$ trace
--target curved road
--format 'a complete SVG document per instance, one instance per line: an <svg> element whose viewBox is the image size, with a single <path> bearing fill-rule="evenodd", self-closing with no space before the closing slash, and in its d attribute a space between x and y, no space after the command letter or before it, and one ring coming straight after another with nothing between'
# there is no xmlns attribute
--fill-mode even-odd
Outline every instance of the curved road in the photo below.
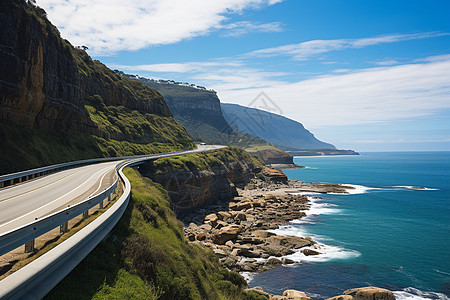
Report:
<svg viewBox="0 0 450 300"><path fill-rule="evenodd" d="M120 160L118 161L108 162L84 166L70 169L62 171L26 182L10 187L0 189L0 235L11 230L15 229L55 212L102 192L114 182L116 178L115 166L124 161ZM151 156L152 159L170 156L176 156L191 153L213 150L221 148L224 146L198 146L197 150L189 150L172 154L172 153Z"/></svg>

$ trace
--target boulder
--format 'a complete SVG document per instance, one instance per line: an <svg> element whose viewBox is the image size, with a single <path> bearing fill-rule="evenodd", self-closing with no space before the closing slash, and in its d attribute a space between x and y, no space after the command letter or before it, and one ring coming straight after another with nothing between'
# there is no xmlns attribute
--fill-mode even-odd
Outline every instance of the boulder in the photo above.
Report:
<svg viewBox="0 0 450 300"><path fill-rule="evenodd" d="M220 229L224 227L229 225L229 224L223 221L219 221L221 220L217 221L216 226L215 224L215 229Z"/></svg>
<svg viewBox="0 0 450 300"><path fill-rule="evenodd" d="M226 242L235 238L236 238L239 233L241 229L241 227L237 225L230 225L222 228L216 231L212 234L212 239L214 243L222 245L226 243Z"/></svg>
<svg viewBox="0 0 450 300"><path fill-rule="evenodd" d="M234 203L234 205L231 204L234 202L230 202L229 206L231 210L238 211L245 210L243 209L248 209L252 207L252 203L250 202L244 202Z"/></svg>
<svg viewBox="0 0 450 300"><path fill-rule="evenodd" d="M196 240L201 241L205 240L206 238L206 233L202 232L198 234L197 233Z"/></svg>
<svg viewBox="0 0 450 300"><path fill-rule="evenodd" d="M286 258L282 258L281 260L282 264L292 264L297 263L299 262Z"/></svg>
<svg viewBox="0 0 450 300"><path fill-rule="evenodd" d="M245 290L248 292L250 292L251 291L256 293L267 297L268 299L270 296L270 294L264 291L262 287L256 286L258 287L249 288Z"/></svg>
<svg viewBox="0 0 450 300"><path fill-rule="evenodd" d="M247 220L247 216L243 213L238 213L240 214L237 214L235 218L238 220L242 221L246 221Z"/></svg>
<svg viewBox="0 0 450 300"><path fill-rule="evenodd" d="M309 297L303 292L295 290L285 290L283 293L283 297L287 297L284 299L301 300L311 300L311 298Z"/></svg>
<svg viewBox="0 0 450 300"><path fill-rule="evenodd" d="M188 227L190 231L193 231L198 230L198 225L194 224L196 223L191 222Z"/></svg>
<svg viewBox="0 0 450 300"><path fill-rule="evenodd" d="M280 236L276 235L274 236L270 236L270 237L266 239L266 242L272 245L281 246L296 249L308 246L310 246L314 243L310 240L299 237L293 236Z"/></svg>
<svg viewBox="0 0 450 300"><path fill-rule="evenodd" d="M231 214L227 212L223 211L219 211L217 214L217 215L219 219L220 220L225 221L230 218L231 218Z"/></svg>
<svg viewBox="0 0 450 300"><path fill-rule="evenodd" d="M197 228L199 228L199 229L207 231L211 231L212 230L212 226L209 224L203 224Z"/></svg>
<svg viewBox="0 0 450 300"><path fill-rule="evenodd" d="M343 295L348 295L352 296L355 300L395 300L395 298L394 294L390 291L386 289L376 287L368 286L370 287L365 287L346 290Z"/></svg>
<svg viewBox="0 0 450 300"><path fill-rule="evenodd" d="M215 254L220 258L226 257L227 255L225 251L221 249L213 249L214 254Z"/></svg>
<svg viewBox="0 0 450 300"><path fill-rule="evenodd" d="M224 244L227 246L231 248L232 250L234 247L234 243L232 241L228 241Z"/></svg>
<svg viewBox="0 0 450 300"><path fill-rule="evenodd" d="M304 249L300 251L306 256L309 256L322 254L323 253L310 249Z"/></svg>
<svg viewBox="0 0 450 300"><path fill-rule="evenodd" d="M269 260L268 258L267 264L274 265L280 265L283 263L278 259L274 258L270 258Z"/></svg>
<svg viewBox="0 0 450 300"><path fill-rule="evenodd" d="M212 214L210 214L206 216L204 220L206 224L207 223L210 223L213 227L217 224L218 218L218 216L214 213Z"/></svg>
<svg viewBox="0 0 450 300"><path fill-rule="evenodd" d="M263 230L256 230L252 232L252 235L257 238L261 238L263 239L267 238L271 236L275 236L276 234Z"/></svg>
<svg viewBox="0 0 450 300"><path fill-rule="evenodd" d="M249 258L257 258L261 257L261 252L251 250L247 249L239 249L237 253L238 253L239 256L241 256Z"/></svg>
<svg viewBox="0 0 450 300"><path fill-rule="evenodd" d="M340 296L336 296L331 298L325 299L328 300L354 300L352 296L348 295L338 295Z"/></svg>

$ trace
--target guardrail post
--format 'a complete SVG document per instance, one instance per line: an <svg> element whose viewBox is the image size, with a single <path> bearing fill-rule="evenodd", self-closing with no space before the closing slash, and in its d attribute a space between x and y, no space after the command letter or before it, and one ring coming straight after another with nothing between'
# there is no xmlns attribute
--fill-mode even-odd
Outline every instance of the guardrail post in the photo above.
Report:
<svg viewBox="0 0 450 300"><path fill-rule="evenodd" d="M4 186L4 182L0 182L0 188L3 188Z"/></svg>
<svg viewBox="0 0 450 300"><path fill-rule="evenodd" d="M83 211L82 217L83 219L87 219L89 216L89 211L88 210L84 212Z"/></svg>
<svg viewBox="0 0 450 300"><path fill-rule="evenodd" d="M11 179L10 181L10 185L14 185L14 179Z"/></svg>
<svg viewBox="0 0 450 300"><path fill-rule="evenodd" d="M29 240L26 244L25 242L25 253L27 253L34 252L35 250L35 241L34 239L30 241Z"/></svg>
<svg viewBox="0 0 450 300"><path fill-rule="evenodd" d="M64 233L68 232L68 222L66 222L60 225L60 233Z"/></svg>
<svg viewBox="0 0 450 300"><path fill-rule="evenodd" d="M102 200L99 204L99 209L103 209L104 207L104 200Z"/></svg>

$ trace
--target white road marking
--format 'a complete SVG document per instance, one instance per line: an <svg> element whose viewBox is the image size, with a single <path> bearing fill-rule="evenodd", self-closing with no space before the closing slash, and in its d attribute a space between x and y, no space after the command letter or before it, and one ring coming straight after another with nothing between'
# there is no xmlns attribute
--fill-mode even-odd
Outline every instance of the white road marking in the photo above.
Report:
<svg viewBox="0 0 450 300"><path fill-rule="evenodd" d="M97 172L92 175L85 181L77 187L56 199L40 207L21 216L7 222L0 225L0 228L6 225L16 221L25 217L45 207L50 205L64 197L80 188L81 187L89 181L90 181L92 177L96 176L99 172Z"/></svg>

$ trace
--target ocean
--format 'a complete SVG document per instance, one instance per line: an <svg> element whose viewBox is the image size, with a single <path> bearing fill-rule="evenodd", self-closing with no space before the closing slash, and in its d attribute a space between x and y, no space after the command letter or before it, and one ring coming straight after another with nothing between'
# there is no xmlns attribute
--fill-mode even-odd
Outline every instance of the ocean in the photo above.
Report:
<svg viewBox="0 0 450 300"><path fill-rule="evenodd" d="M307 195L313 203L305 218L292 221L273 232L286 235L310 236L322 245L316 250L324 254L316 256L304 256L301 252L287 256L302 263L291 266L282 266L250 277L249 287L261 286L268 292L280 294L286 289L295 289L303 291L315 298L326 298L341 294L346 289L372 285L393 290L397 299L449 299L450 289L450 152L379 152L350 156L296 157L294 163L308 167L304 169L283 169L289 179L313 182L326 182L350 184L356 188L348 195ZM422 187L426 189L416 190L411 187Z"/></svg>

